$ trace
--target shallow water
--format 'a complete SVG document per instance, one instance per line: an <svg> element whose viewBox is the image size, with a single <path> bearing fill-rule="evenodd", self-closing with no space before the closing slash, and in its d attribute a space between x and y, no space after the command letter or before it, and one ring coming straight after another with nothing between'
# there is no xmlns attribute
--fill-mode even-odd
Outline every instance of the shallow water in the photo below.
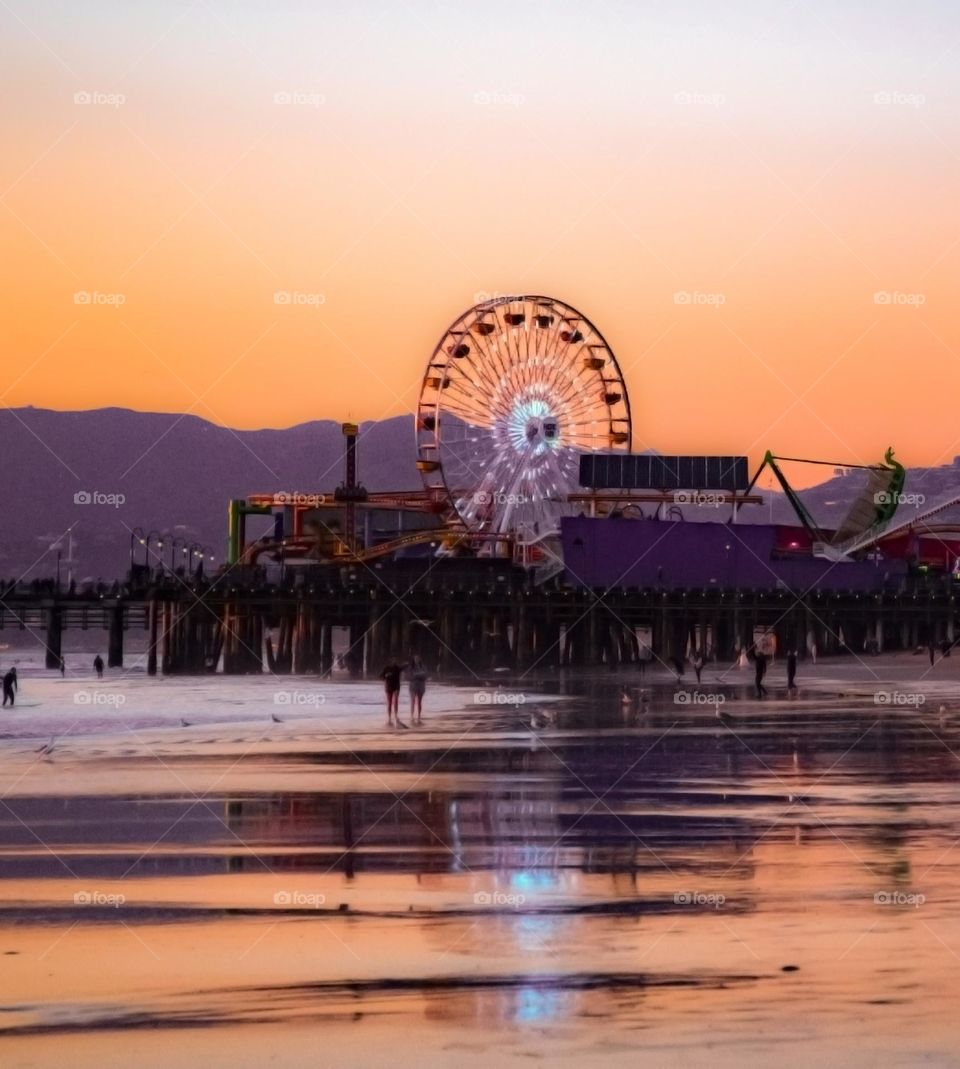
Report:
<svg viewBox="0 0 960 1069"><path fill-rule="evenodd" d="M624 707L613 682L585 680L573 696L526 687L522 703L477 702L498 684L430 689L423 727L387 730L375 685L263 680L33 679L27 670L19 711L4 718L0 754L0 1052L4 1065L149 1066L466 1065L559 1063L855 1065L956 1064L960 1027L953 1012L960 959L960 792L960 719L952 710L880 708L861 698L809 693L796 700L752 701L740 679L723 682L723 719L708 705L676 705L673 686L649 686L647 703ZM324 697L323 705L288 702L277 720L276 692L298 688ZM84 688L126 696L108 708L73 700Z"/></svg>

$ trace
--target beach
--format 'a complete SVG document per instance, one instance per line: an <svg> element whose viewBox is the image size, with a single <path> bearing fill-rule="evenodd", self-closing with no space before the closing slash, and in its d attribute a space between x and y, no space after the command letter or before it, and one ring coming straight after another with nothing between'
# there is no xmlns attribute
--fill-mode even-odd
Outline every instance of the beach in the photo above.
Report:
<svg viewBox="0 0 960 1069"><path fill-rule="evenodd" d="M92 672L46 673L32 651L4 651L21 664L18 704L0 721L0 1058L14 1066L77 1066L416 1066L607 1062L614 1064L955 1065L959 1027L951 1010L959 965L960 659L904 655L800 663L798 695L787 695L783 663L772 664L763 701L752 695L752 671L708 664L699 688L689 667L680 683L665 670L518 677L504 673L428 685L423 726L388 729L378 682L289 676L148 678L136 663L99 681Z"/></svg>

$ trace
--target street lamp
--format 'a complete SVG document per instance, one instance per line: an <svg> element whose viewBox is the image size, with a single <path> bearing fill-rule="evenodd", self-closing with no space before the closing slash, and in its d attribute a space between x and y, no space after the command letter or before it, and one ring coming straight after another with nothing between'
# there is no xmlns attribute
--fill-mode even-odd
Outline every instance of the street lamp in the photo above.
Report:
<svg viewBox="0 0 960 1069"><path fill-rule="evenodd" d="M145 535L141 527L135 527L130 534L130 568L132 572L134 564L134 555L135 541L139 541L140 544L145 544Z"/></svg>
<svg viewBox="0 0 960 1069"><path fill-rule="evenodd" d="M203 563L205 559L211 566L214 560L212 548L207 545L204 545L198 555L200 559L197 569L197 577L200 578L203 574Z"/></svg>
<svg viewBox="0 0 960 1069"><path fill-rule="evenodd" d="M202 548L200 544L196 542L190 542L184 551L188 553L187 567L188 576L192 571L193 567L193 559L195 555L199 555L202 561Z"/></svg>
<svg viewBox="0 0 960 1069"><path fill-rule="evenodd" d="M155 541L158 549L162 553L153 555L160 557L160 564L162 569L162 558L163 534L157 530L151 529L147 534L144 541L145 548L144 557L144 566L148 565L148 559L150 555L150 545L151 541Z"/></svg>
<svg viewBox="0 0 960 1069"><path fill-rule="evenodd" d="M176 553L178 544L182 549L185 543L183 538L175 535L170 542L170 568L171 574L176 574Z"/></svg>

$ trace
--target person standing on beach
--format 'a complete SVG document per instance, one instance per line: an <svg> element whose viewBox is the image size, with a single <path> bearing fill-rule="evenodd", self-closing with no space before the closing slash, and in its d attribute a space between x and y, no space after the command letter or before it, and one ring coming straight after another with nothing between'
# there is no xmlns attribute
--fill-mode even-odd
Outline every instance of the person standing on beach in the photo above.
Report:
<svg viewBox="0 0 960 1069"><path fill-rule="evenodd" d="M704 663L704 659L702 651L698 650L695 657L693 664L696 675L698 686L701 682L701 674Z"/></svg>
<svg viewBox="0 0 960 1069"><path fill-rule="evenodd" d="M93 665L99 679L103 679L104 663L102 657L98 654L94 659Z"/></svg>
<svg viewBox="0 0 960 1069"><path fill-rule="evenodd" d="M797 666L798 655L796 649L792 649L788 651L786 660L787 672L787 681L788 691L792 691L797 689L795 681Z"/></svg>
<svg viewBox="0 0 960 1069"><path fill-rule="evenodd" d="M395 714L398 725L405 726L399 720L398 706L401 675L406 665L401 665L395 660L391 660L384 668L380 674L380 678L384 680L384 685L389 726L393 724Z"/></svg>
<svg viewBox="0 0 960 1069"><path fill-rule="evenodd" d="M766 673L768 659L767 654L759 649L755 649L754 657L755 663L755 682L758 699L762 697L767 693L763 685L763 679Z"/></svg>
<svg viewBox="0 0 960 1069"><path fill-rule="evenodd" d="M422 703L426 688L427 674L420 656L414 655L408 668L409 680L410 710L411 722L422 723Z"/></svg>
<svg viewBox="0 0 960 1069"><path fill-rule="evenodd" d="M9 703L12 708L15 703L15 692L18 688L18 684L16 668L12 667L3 677L2 682L3 698L2 705L5 706Z"/></svg>

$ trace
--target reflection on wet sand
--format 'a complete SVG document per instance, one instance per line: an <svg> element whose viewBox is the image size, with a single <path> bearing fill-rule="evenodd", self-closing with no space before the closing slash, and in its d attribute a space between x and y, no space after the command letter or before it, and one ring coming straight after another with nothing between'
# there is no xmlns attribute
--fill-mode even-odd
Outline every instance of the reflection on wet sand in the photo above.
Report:
<svg viewBox="0 0 960 1069"><path fill-rule="evenodd" d="M957 1040L949 1005L960 959L955 843L958 827L956 731L914 716L819 703L764 707L744 701L728 724L706 710L678 715L667 694L654 695L646 711L625 716L613 688L562 703L541 731L492 714L468 733L443 725L385 748L375 734L349 752L323 737L211 757L195 748L165 757L162 776L146 754L71 754L72 768L123 777L142 770L143 792L58 795L30 791L30 779L0 807L0 973L4 1004L0 1036L19 1064L45 1064L57 1036L81 1037L78 1060L108 1051L108 1035L124 1029L139 1065L153 1065L140 1037L162 1026L185 1066L207 1049L197 1033L220 1032L241 1065L272 1026L321 1027L332 1064L379 1064L392 1050L377 1020L415 1029L423 1064L466 1063L487 1049L505 1061L527 1059L534 1035L540 1054L578 1065L589 1048L616 1062L671 1049L723 1063L771 1057L773 1039L811 1057L843 1049L848 1065L881 1053L890 1065L920 1056L947 1059ZM316 1064L287 1050L279 1065ZM182 785L206 769L206 791Z"/></svg>

